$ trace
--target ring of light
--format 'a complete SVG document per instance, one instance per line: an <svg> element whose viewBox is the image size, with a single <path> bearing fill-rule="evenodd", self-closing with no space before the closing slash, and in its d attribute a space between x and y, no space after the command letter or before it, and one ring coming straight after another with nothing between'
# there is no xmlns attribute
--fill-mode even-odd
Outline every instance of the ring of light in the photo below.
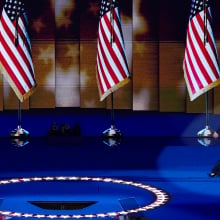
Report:
<svg viewBox="0 0 220 220"><path fill-rule="evenodd" d="M126 181L119 179L100 177L90 177L68 176L59 176L57 177L42 177L20 178L15 178L6 180L2 180L0 181L0 185L1 185L26 182L49 181L91 181L111 183L119 184L128 185L143 189L144 190L149 191L154 194L156 198L155 201L150 204L142 206L137 208L124 211L112 212L100 213L94 214L66 215L42 214L24 213L9 211L1 211L0 209L0 215L8 216L13 217L40 218L46 218L51 219L58 218L63 219L74 218L78 219L83 218L96 218L113 217L123 215L128 215L128 214L141 212L157 208L165 204L169 201L169 195L165 192L162 190L152 186L146 184L138 183L131 181Z"/></svg>

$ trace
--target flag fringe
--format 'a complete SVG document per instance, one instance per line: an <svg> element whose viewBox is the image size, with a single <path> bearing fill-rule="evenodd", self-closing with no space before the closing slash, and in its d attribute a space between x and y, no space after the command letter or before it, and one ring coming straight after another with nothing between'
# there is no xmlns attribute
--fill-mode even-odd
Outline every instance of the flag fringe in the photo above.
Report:
<svg viewBox="0 0 220 220"><path fill-rule="evenodd" d="M17 96L20 101L23 102L28 98L35 92L37 85L36 83L28 92L26 92L23 96L20 92L17 87L14 83L13 81L1 63L0 64L0 69L3 75L6 79L13 90Z"/></svg>
<svg viewBox="0 0 220 220"><path fill-rule="evenodd" d="M184 73L185 82L186 80L186 85L188 90L190 101L193 101L201 95L207 92L220 84L220 78L215 81L212 83L208 85L202 89L201 89L194 94L192 92L190 88L190 85L189 85L187 76Z"/></svg>
<svg viewBox="0 0 220 220"><path fill-rule="evenodd" d="M130 77L125 78L123 81L122 81L115 85L109 89L103 94L101 94L101 90L99 86L99 88L100 101L102 101L109 95L117 90L130 82ZM99 85L99 83L97 84Z"/></svg>

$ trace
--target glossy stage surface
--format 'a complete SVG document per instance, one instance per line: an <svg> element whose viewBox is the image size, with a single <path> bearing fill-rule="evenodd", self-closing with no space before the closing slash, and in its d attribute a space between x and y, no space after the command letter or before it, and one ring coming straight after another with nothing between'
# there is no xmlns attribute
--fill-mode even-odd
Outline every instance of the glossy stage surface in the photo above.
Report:
<svg viewBox="0 0 220 220"><path fill-rule="evenodd" d="M219 219L220 189L220 143L219 139L213 139L181 138L153 137L123 137L118 145L108 140L108 144L99 137L87 137L56 136L52 137L32 138L26 143L13 143L7 138L1 138L0 153L1 157L0 164L0 211L2 219L145 219L156 220L164 219L211 220Z"/></svg>

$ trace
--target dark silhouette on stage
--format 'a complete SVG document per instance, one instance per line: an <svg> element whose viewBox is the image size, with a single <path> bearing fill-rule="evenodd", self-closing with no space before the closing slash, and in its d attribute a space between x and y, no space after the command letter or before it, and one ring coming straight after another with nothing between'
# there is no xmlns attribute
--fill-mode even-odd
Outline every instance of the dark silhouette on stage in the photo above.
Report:
<svg viewBox="0 0 220 220"><path fill-rule="evenodd" d="M213 177L220 176L220 159L213 168L210 174L208 175L211 177Z"/></svg>
<svg viewBox="0 0 220 220"><path fill-rule="evenodd" d="M74 125L72 129L71 130L71 126L67 123L62 124L60 127L56 124L56 123L55 121L48 133L49 136L78 136L76 137L81 136L82 130L81 132L81 128L78 122Z"/></svg>

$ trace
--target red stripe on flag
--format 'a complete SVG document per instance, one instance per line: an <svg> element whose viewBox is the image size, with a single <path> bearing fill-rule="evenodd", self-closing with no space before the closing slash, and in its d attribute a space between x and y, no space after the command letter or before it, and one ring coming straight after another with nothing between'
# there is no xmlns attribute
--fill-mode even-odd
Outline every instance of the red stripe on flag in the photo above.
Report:
<svg viewBox="0 0 220 220"><path fill-rule="evenodd" d="M14 64L16 67L22 78L26 83L29 88L33 87L32 86L23 69L21 65L17 59L16 58L13 52L12 52L8 46L8 44L4 41L1 42L3 46L11 60ZM16 73L12 68L8 66L10 68L5 68L12 79L15 80L15 84L17 85L19 83L21 85L19 81L18 77ZM2 58L8 65L8 60L7 62L3 56Z"/></svg>
<svg viewBox="0 0 220 220"><path fill-rule="evenodd" d="M18 49L23 59L26 64L26 66L27 66L30 73L30 77L33 79L35 78L33 69L32 58L32 53L31 48L29 44L28 39L27 32L20 27L20 24L18 27L18 31L23 41L25 46L25 50L27 50L25 54L21 46ZM25 21L23 17L20 17L21 20L24 25L25 25ZM32 60L29 60L30 59Z"/></svg>
<svg viewBox="0 0 220 220"><path fill-rule="evenodd" d="M1 53L0 56L1 62L5 69L8 73L10 77L18 89L23 96L25 94L25 90L24 89L20 83L20 82L14 74L13 70L11 68L8 64L8 63L4 58Z"/></svg>
<svg viewBox="0 0 220 220"><path fill-rule="evenodd" d="M220 84L220 79L219 81L220 74L216 48L215 44L215 40L212 31L212 23L211 14L210 1L206 0L205 5L203 0L196 1L192 0L188 27L187 34L187 38L184 63L185 77L187 81L187 86L190 96L190 100L192 101L200 95Z"/></svg>
<svg viewBox="0 0 220 220"><path fill-rule="evenodd" d="M205 57L207 62L212 70L212 72L215 76L217 78L219 77L217 73L216 72L216 68L211 57L210 58L210 54L208 52L205 47L205 44L210 44L211 41L211 46L212 44L213 45L212 40L212 39L209 32L207 32L208 36L207 42L202 42L198 35L198 31L195 31L196 34L198 39L198 43L200 44L200 47ZM204 28L204 23L201 17L202 16L197 16L200 27L200 28ZM212 45L212 50L213 48L214 50L211 51L216 51ZM209 74L206 70L207 75L209 75ZM210 78L211 82L213 81ZM206 34L205 31L204 34ZM205 38L204 40L206 40Z"/></svg>
<svg viewBox="0 0 220 220"><path fill-rule="evenodd" d="M110 43L107 44L108 49L111 54L112 58L114 61L114 62L119 70L118 76L119 75L123 76L121 77L123 78L127 78L127 76L119 60L118 59L118 55L114 50L113 46L110 45ZM114 46L116 46L120 52L120 54L123 58L126 58L122 55L123 53L123 49L121 45L121 43L115 30L115 28L113 32L114 37L114 41L113 42ZM107 25L109 28L109 29L111 28L111 24L106 14L105 16L103 16ZM114 19L115 24L114 25L118 24ZM115 13L115 9L114 12L115 16L118 16ZM125 62L125 59L124 60L123 62ZM120 28L119 29L120 31Z"/></svg>
<svg viewBox="0 0 220 220"><path fill-rule="evenodd" d="M115 41L121 53L122 58L123 56L124 63L126 66L127 70L129 69L128 67L127 60L126 62L127 58L124 52L125 49L123 45L124 40L123 37L122 29L119 20L120 22L120 18L118 16L118 12L117 14L116 10L114 10L114 15L117 16L117 19L115 19L115 23L116 23L120 32L120 39L118 38L118 34ZM123 72L126 74L123 76L124 78L128 77L128 73L127 72ZM115 34L116 36L116 32L114 32Z"/></svg>
<svg viewBox="0 0 220 220"><path fill-rule="evenodd" d="M106 66L115 84L119 82L119 80L116 74L112 68L112 65L114 65L110 63L107 56L106 57L106 53L103 47L102 43L100 43L99 46L100 46L101 54L104 60ZM104 29L101 21L100 30L100 31L103 37L105 44L105 45L107 48L107 49L110 54L112 59L114 60L115 56L114 51L113 51L111 46L110 43L110 34L108 39L105 34ZM108 27L109 29L109 26Z"/></svg>
<svg viewBox="0 0 220 220"><path fill-rule="evenodd" d="M189 42L194 56L198 65L197 65L200 69L201 73L205 79L208 84L212 82L212 81L206 69L205 68L203 63L200 58L201 54L199 54L198 48L195 48L195 43L194 45L193 41L191 37L191 34L189 34L188 37ZM194 22L191 22L192 31L195 37L200 49L204 55L204 57L206 53L204 49L204 44L200 38L200 37L196 28L194 24ZM195 72L196 73L199 77L199 74ZM203 86L204 88L204 85Z"/></svg>
<svg viewBox="0 0 220 220"><path fill-rule="evenodd" d="M10 57L14 64L17 68L19 71L20 75L21 75L23 80L25 81L29 88L33 87L22 66L22 65L17 58L14 52L14 50L13 52L11 47L10 49L8 42L2 36L2 44L5 49L7 53ZM22 59L22 60L25 64L29 71L31 71L30 74L32 71L31 67L30 69L30 64L26 57L26 56L21 48L20 43L16 48L16 49L20 55ZM5 31L8 36L8 37L11 41L13 45L14 43L14 36L9 29L7 24L6 23L4 19L1 20L2 24L2 25Z"/></svg>
<svg viewBox="0 0 220 220"><path fill-rule="evenodd" d="M189 80L192 82L191 76L190 77L190 72L192 73L196 83L199 88L202 89L203 87L203 86L197 73L195 69L194 64L192 61L191 56L189 54L188 48L186 48L186 56L188 59L188 64L186 64L186 71L188 79ZM193 87L195 90L193 83L192 83L191 88ZM194 92L196 91L192 92L192 93L196 93Z"/></svg>
<svg viewBox="0 0 220 220"><path fill-rule="evenodd" d="M107 79L105 74L101 74L105 72L104 71L102 64L100 60L100 56L98 53L98 60L99 66L101 70L100 71L97 69L98 76L100 88L101 89L101 93L104 94L105 91L101 80L100 75L102 75L102 77L105 83L105 87L106 85L107 89L110 89L111 87L108 80Z"/></svg>
<svg viewBox="0 0 220 220"><path fill-rule="evenodd" d="M117 5L118 3L117 1L111 4L109 4L108 0L101 0L100 17L99 23L98 38L98 43L97 66L98 64L97 71L97 77L99 85L99 91L101 95L101 101L108 95L112 92L116 90L120 87L124 85L122 82L130 76L129 72L125 52L123 37L121 28L120 17Z"/></svg>
<svg viewBox="0 0 220 220"><path fill-rule="evenodd" d="M196 92L195 88L194 87L193 83L189 74L189 71L187 63L186 65L186 60L184 60L185 66L185 71L187 78L187 80L191 89L192 94L195 94Z"/></svg>
<svg viewBox="0 0 220 220"><path fill-rule="evenodd" d="M28 34L27 29L27 22L25 18L24 3L21 2L21 5L18 6L15 1L7 1L3 7L1 18L0 41L2 49L0 52L0 60L2 68L2 72L5 76L14 91L20 100L23 101L30 96L33 92L36 85L32 60L31 48ZM18 35L18 43L19 44L15 45L16 32ZM18 16L15 21L13 15L18 12Z"/></svg>

